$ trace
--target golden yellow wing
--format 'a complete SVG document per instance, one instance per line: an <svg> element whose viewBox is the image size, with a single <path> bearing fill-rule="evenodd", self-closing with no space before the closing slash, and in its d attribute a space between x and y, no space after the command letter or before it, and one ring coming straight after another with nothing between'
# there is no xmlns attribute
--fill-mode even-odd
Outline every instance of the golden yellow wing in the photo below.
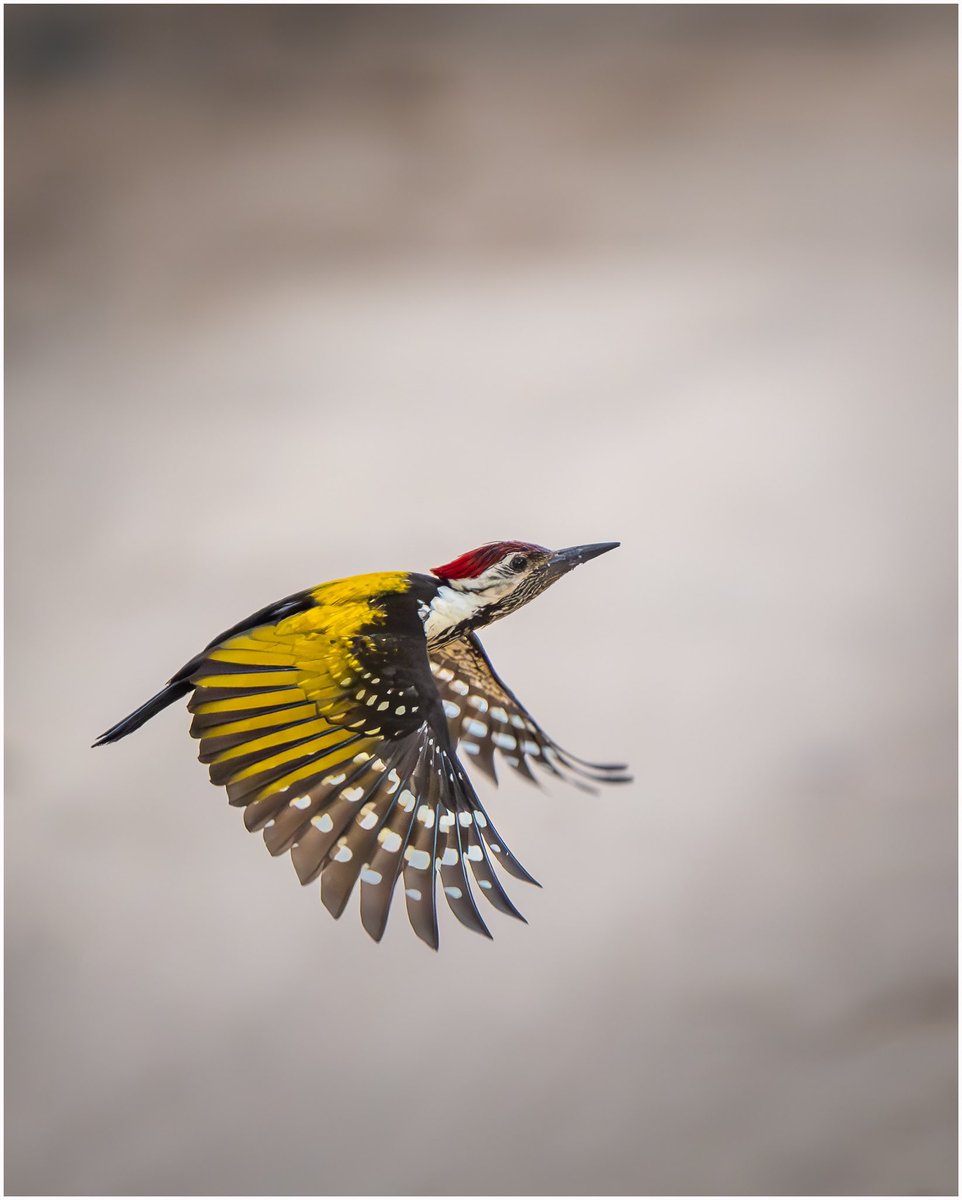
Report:
<svg viewBox="0 0 962 1200"><path fill-rule="evenodd" d="M467 864L481 892L500 910L520 917L491 868L494 859L516 876L534 882L498 837L451 745L441 700L430 669L413 577L394 573L338 581L311 592L312 606L277 621L229 635L191 663L191 734L200 739L200 760L208 764L212 782L226 787L230 803L244 808L247 828L261 829L272 855L290 851L299 877L304 884L320 875L322 900L335 917L343 911L355 883L360 880L362 924L376 940L383 934L395 885L403 875L407 912L417 934L433 946L437 946L436 875L457 918L476 931L487 934L468 880Z"/></svg>

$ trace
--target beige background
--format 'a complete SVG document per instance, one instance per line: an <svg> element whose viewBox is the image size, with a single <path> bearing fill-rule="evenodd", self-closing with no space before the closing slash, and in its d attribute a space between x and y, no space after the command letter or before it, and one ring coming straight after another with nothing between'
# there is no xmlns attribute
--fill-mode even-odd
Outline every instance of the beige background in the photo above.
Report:
<svg viewBox="0 0 962 1200"><path fill-rule="evenodd" d="M7 419L6 1190L17 1192L767 1192L947 1192L956 1189L956 518L956 12L950 7L823 9L46 10L7 8ZM513 782L484 795L510 842L545 888L511 887L531 925L491 917L497 940L487 945L444 917L440 955L430 954L395 914L382 946L367 941L353 905L337 925L207 783L178 706L120 745L92 753L91 738L142 700L218 629L278 596L342 573L428 565L500 536L560 544L621 538L623 549L586 567L486 637L496 663L550 732L582 755L630 759L635 785L593 798Z"/></svg>

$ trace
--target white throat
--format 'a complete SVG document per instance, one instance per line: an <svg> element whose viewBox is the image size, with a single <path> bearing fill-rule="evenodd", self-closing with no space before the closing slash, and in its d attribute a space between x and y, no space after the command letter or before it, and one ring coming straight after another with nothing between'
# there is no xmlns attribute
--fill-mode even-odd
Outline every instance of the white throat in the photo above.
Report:
<svg viewBox="0 0 962 1200"><path fill-rule="evenodd" d="M429 646L448 640L453 630L478 616L482 609L496 606L517 587L517 580L502 561L475 578L459 581L456 587L442 582L430 605L422 603L420 611Z"/></svg>
<svg viewBox="0 0 962 1200"><path fill-rule="evenodd" d="M429 645L445 641L454 629L472 619L486 603L482 593L464 591L442 584L429 605L423 603L420 607L426 637Z"/></svg>

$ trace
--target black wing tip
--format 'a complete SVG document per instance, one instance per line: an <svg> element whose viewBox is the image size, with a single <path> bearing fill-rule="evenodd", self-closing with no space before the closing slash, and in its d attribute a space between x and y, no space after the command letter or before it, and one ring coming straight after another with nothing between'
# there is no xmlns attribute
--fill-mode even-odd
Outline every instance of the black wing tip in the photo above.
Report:
<svg viewBox="0 0 962 1200"><path fill-rule="evenodd" d="M533 877L514 855L510 855L510 864L503 856L499 856L496 860L502 868L515 878L522 882L530 884L540 889L543 887L535 877Z"/></svg>
<svg viewBox="0 0 962 1200"><path fill-rule="evenodd" d="M494 852L494 857L489 860L515 879L525 883L532 884L540 889L542 885L534 878L513 853L502 845L499 850ZM489 849L492 842L488 842Z"/></svg>
<svg viewBox="0 0 962 1200"><path fill-rule="evenodd" d="M526 917L515 906L509 899L507 907L499 908L499 911L512 918L517 920L526 925L529 923Z"/></svg>
<svg viewBox="0 0 962 1200"><path fill-rule="evenodd" d="M563 763L567 765L573 764L580 768L604 774L626 772L629 768L628 763L596 763L585 760L554 745L553 748Z"/></svg>
<svg viewBox="0 0 962 1200"><path fill-rule="evenodd" d="M100 736L90 747L93 748L119 740L138 729L147 721L179 698L188 694L192 689L191 683L175 678L146 702Z"/></svg>
<svg viewBox="0 0 962 1200"><path fill-rule="evenodd" d="M616 763L608 764L588 762L554 745L553 748L562 766L575 775L594 783L604 784L633 782L633 776L628 773L628 764Z"/></svg>

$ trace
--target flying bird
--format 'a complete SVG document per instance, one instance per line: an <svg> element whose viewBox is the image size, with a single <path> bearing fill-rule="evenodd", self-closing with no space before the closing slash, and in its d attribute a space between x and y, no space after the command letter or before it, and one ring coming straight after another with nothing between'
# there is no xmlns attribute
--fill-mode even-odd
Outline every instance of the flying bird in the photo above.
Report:
<svg viewBox="0 0 962 1200"><path fill-rule="evenodd" d="M449 907L461 923L490 938L467 873L493 907L522 920L492 865L536 885L494 827L463 765L471 760L496 783L496 757L534 782L532 767L590 789L591 782L625 782L624 766L591 764L565 751L547 735L494 670L475 632L529 602L571 569L620 545L616 541L554 550L520 541L490 542L424 574L395 571L343 578L288 596L229 628L182 667L158 693L98 738L96 746L119 741L176 700L189 695L190 729L214 784L226 786L229 804L243 808L247 829L261 830L271 855L289 852L302 885L320 877L321 900L339 918L359 880L361 924L376 941L383 937L397 880L402 877L407 915L417 935L435 950L438 946L437 875Z"/></svg>

